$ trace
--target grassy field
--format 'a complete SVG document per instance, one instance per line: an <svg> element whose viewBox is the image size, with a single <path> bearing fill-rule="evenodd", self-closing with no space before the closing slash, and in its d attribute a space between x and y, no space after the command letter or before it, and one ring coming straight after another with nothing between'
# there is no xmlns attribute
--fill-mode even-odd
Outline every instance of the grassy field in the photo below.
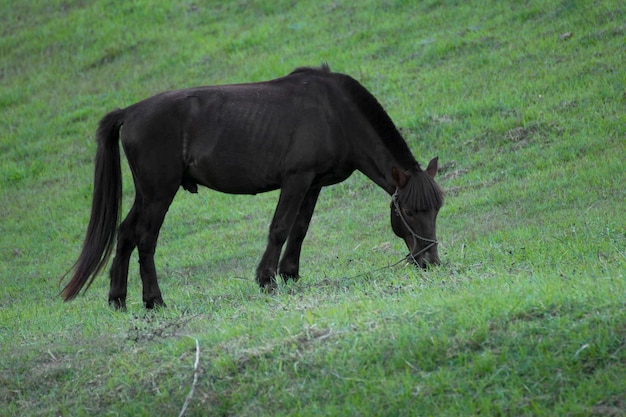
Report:
<svg viewBox="0 0 626 417"><path fill-rule="evenodd" d="M191 416L447 416L470 415L519 416L626 416L626 168L626 8L621 1L361 1L270 1L204 2L47 0L1 1L0 14L0 416L186 415ZM300 282L281 285L276 295L261 294L253 279L278 193L235 197L202 189L196 196L180 191L162 228L156 260L167 309L147 313L142 306L137 263L131 262L128 313L113 312L107 305L108 274L101 275L87 293L71 303L61 302L59 279L78 257L90 210L96 125L105 112L170 88L274 79L299 66L325 63L360 80L383 104L422 164L438 155L442 169L438 179L447 196L437 224L442 266L424 272L395 262L406 254L405 244L394 237L388 221L389 197L361 174L323 191L304 247ZM124 165L124 210L128 209L134 193L129 169Z"/></svg>

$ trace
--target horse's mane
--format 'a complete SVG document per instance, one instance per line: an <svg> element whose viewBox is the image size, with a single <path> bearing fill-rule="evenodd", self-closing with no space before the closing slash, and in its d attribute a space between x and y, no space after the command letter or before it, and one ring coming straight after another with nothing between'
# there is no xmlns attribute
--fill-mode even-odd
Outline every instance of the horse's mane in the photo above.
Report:
<svg viewBox="0 0 626 417"><path fill-rule="evenodd" d="M413 205L420 210L440 209L443 204L443 193L441 189L427 172L423 171L414 157L406 142L385 110L375 97L357 81L348 75L340 74L334 74L340 77L343 86L368 121L383 140L402 168L408 171L413 180L408 182L399 197L402 202Z"/></svg>
<svg viewBox="0 0 626 417"><path fill-rule="evenodd" d="M439 210L443 205L443 191L429 174L425 171L412 174L414 180L406 182L406 185L398 195L400 202L404 205L413 206L418 210L429 210L434 209Z"/></svg>
<svg viewBox="0 0 626 417"><path fill-rule="evenodd" d="M359 109L385 143L402 168L411 171L421 171L419 164L415 159L406 142L383 107L373 95L355 79L347 75L335 73L336 77L340 77L341 83L345 90L352 98Z"/></svg>
<svg viewBox="0 0 626 417"><path fill-rule="evenodd" d="M320 67L308 67L310 66L299 67L293 70L289 75L305 72L315 72L327 74L330 74L331 72L329 65L327 63L323 63Z"/></svg>

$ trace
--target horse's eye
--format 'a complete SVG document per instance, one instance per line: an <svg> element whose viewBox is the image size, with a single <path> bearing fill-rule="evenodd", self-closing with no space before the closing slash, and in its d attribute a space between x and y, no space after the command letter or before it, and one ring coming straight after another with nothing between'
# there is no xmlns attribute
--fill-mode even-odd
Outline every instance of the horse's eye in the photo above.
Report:
<svg viewBox="0 0 626 417"><path fill-rule="evenodd" d="M408 217L413 217L414 213L415 214L413 210L408 209L404 209L404 214Z"/></svg>

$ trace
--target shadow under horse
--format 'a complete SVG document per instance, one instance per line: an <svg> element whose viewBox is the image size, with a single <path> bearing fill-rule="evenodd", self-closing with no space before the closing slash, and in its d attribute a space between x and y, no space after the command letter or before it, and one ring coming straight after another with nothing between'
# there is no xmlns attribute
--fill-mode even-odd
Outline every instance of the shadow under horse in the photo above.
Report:
<svg viewBox="0 0 626 417"><path fill-rule="evenodd" d="M267 246L256 271L256 280L262 289L272 292L276 287L276 274L286 280L298 278L301 249L321 188L344 181L357 169L392 196L390 210L393 232L405 241L410 253L408 259L421 267L439 263L436 233L436 217L443 203L442 192L434 180L438 167L436 158L431 160L426 170L422 170L393 122L374 96L351 76L332 72L326 64L318 68L299 68L286 76L265 82L192 88L165 92L104 115L96 134L97 147L91 216L80 256L70 271L71 278L60 294L65 301L74 299L84 287L88 288L116 249L110 272L109 304L125 309L129 260L134 248L138 250L145 308L164 305L154 261L158 235L168 209L179 187L196 194L198 184L224 193L253 194L280 189L280 196L269 230ZM121 206L122 186L119 144L122 129L121 142L133 176L136 194L132 208L118 227Z"/></svg>

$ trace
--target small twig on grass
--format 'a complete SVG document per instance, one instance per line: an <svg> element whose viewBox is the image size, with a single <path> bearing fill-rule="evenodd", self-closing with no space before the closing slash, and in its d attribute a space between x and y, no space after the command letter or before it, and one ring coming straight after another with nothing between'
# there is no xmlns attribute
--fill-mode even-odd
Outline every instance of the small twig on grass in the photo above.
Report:
<svg viewBox="0 0 626 417"><path fill-rule="evenodd" d="M48 349L47 353L48 353L54 362L58 361L58 358L52 353L50 349Z"/></svg>
<svg viewBox="0 0 626 417"><path fill-rule="evenodd" d="M194 338L190 336L187 336L195 341L196 347L196 352L194 365L193 380L189 393L187 396L182 408L180 412L178 417L182 417L185 413L194 394L196 384L198 379L199 371L199 364L200 354L199 343L198 339Z"/></svg>
<svg viewBox="0 0 626 417"><path fill-rule="evenodd" d="M366 380L361 378L351 377L345 377L333 371L334 372L328 372L332 375L341 380L348 381L356 382L365 383L368 381Z"/></svg>

